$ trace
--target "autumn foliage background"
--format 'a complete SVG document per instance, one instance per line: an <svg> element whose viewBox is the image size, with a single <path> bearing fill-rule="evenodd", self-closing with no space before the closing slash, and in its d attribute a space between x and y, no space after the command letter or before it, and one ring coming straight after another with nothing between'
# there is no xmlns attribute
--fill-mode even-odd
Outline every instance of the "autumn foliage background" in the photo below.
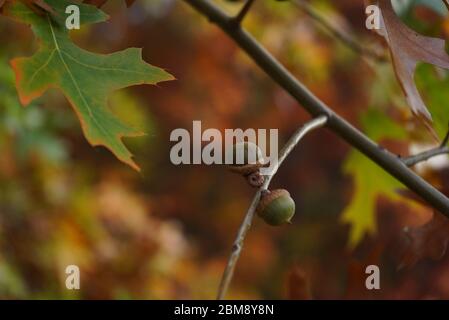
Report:
<svg viewBox="0 0 449 320"><path fill-rule="evenodd" d="M170 161L170 132L177 128L191 129L193 120L201 120L204 128L279 128L281 143L310 117L293 100L264 74L219 30L181 1L167 0L140 0L127 10L122 1L110 1L103 9L112 16L108 22L85 27L73 34L76 44L95 52L106 53L132 47L142 47L145 60L170 72L178 79L155 86L139 86L117 92L110 100L111 108L125 120L146 132L147 136L125 140L143 171L138 173L119 161L105 149L91 147L82 135L78 120L63 96L55 89L26 109L20 105L14 85L14 76L8 63L14 57L31 55L38 45L28 26L0 17L0 298L80 298L209 299L214 298L235 234L254 192L244 181L221 166L173 166ZM403 239L405 226L418 227L432 219L432 210L400 196L396 184L328 130L321 130L306 138L287 160L271 185L288 189L296 202L297 213L291 226L272 228L257 219L246 241L229 296L235 298L329 298L418 299L449 298L449 258L444 255L437 262L416 251L411 258ZM300 10L288 2L258 1L244 25L308 87L337 112L394 153L408 155L411 148L433 141L427 132L413 120L396 80L390 63L374 61L356 53L336 40ZM335 1L309 1L326 18L339 28L354 35L361 44L387 50L381 38L365 29L364 1L343 0ZM419 5L403 9L402 18L411 26L424 34L442 37L449 31L449 20L437 12ZM432 112L447 100L449 84L446 74L421 65L416 79ZM417 168L423 176L443 189L449 173L443 160L436 165ZM368 291L365 287L365 267L370 264L380 265L382 290ZM81 270L81 291L68 291L65 287L65 266L77 264ZM217 1L231 12L236 12L240 4Z"/></svg>

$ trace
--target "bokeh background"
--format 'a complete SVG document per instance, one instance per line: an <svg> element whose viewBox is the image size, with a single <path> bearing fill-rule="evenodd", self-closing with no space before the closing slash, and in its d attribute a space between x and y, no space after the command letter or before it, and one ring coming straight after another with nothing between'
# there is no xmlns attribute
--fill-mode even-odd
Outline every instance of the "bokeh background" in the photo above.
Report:
<svg viewBox="0 0 449 320"><path fill-rule="evenodd" d="M201 120L204 128L279 128L281 145L309 116L216 27L179 0L139 0L128 10L120 0L111 0L103 9L112 16L108 22L84 28L72 35L77 44L92 51L106 53L130 47L142 47L145 61L169 70L178 80L157 86L138 86L117 92L110 100L111 108L125 120L147 132L147 136L125 140L143 171L138 173L121 163L107 149L90 147L84 138L76 116L60 92L51 91L25 109L19 104L14 86L14 76L8 64L10 58L31 55L38 46L29 27L0 16L0 298L115 299L213 299L235 235L254 193L242 178L229 172L222 166L173 166L170 161L170 132L178 127L191 130L192 120ZM420 226L430 219L432 211L424 206L403 204L380 196L372 204L366 200L366 211L375 210L376 231L363 237L355 247L350 245L351 226L342 220L342 214L351 202L357 187L350 170L345 170L352 148L325 128L308 136L287 160L271 186L289 189L297 205L297 212L292 225L273 229L257 218L246 241L229 294L231 298L266 299L333 299L411 299L449 298L449 257L436 261L425 259L399 270L401 256L398 246L404 226ZM411 149L430 141L429 135L413 121L389 62L376 61L355 52L337 40L300 9L288 2L259 0L245 22L247 29L318 96L337 112L395 153L407 155ZM365 29L364 1L344 0L318 0L307 2L336 27L351 36L363 46L386 52L382 39ZM423 34L445 36L449 19L435 11L408 1L401 10L403 20ZM382 290L368 291L365 287L365 267L370 264L380 265ZM65 267L72 263L81 268L81 291L70 291L65 288ZM440 185L448 173L440 161L438 166L421 168L420 174ZM407 139L392 139L385 118L407 129ZM239 2L215 1L230 13L238 12ZM446 80L435 94L444 102L449 84ZM420 85L428 84L424 67ZM372 176L367 183L375 185L377 177Z"/></svg>

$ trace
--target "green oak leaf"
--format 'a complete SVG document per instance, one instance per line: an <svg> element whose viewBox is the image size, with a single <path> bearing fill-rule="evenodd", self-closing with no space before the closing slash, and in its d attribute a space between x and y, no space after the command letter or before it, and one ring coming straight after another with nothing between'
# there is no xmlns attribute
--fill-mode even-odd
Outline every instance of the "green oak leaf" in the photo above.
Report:
<svg viewBox="0 0 449 320"><path fill-rule="evenodd" d="M11 64L16 74L16 85L21 103L27 105L50 88L57 88L61 90L69 101L79 118L86 139L94 146L104 146L111 150L120 160L139 171L139 168L132 159L132 155L122 141L122 137L142 136L141 132L124 123L109 110L107 102L109 96L113 91L137 84L155 84L162 81L173 80L172 76L162 69L149 65L142 60L141 49L132 48L106 55L89 52L75 45L69 37L69 32L65 26L65 21L68 15L64 12L69 5L77 5L80 10L80 18L81 24L90 24L104 21L109 17L100 10L93 6L66 0L45 0L54 9L55 13L38 15L20 1L7 2L4 13L17 20L31 25L33 31L40 41L40 47L32 57L12 59Z"/></svg>
<svg viewBox="0 0 449 320"><path fill-rule="evenodd" d="M418 88L421 93L426 104L434 120L434 128L440 139L443 139L449 129L449 110L448 106L449 96L449 75L447 71L442 69L438 70L434 66L426 64L422 64L418 66L416 73L415 80Z"/></svg>
<svg viewBox="0 0 449 320"><path fill-rule="evenodd" d="M353 177L354 192L349 204L345 209L340 220L350 225L349 245L352 249L361 241L366 234L373 234L376 230L376 207L378 198L382 196L390 200L408 202L405 198L399 196L396 191L403 188L402 184L365 156L356 150L352 150L345 161L343 169L345 173ZM371 138L376 141L387 138L391 139L402 140L407 138L407 133L404 128L397 124L380 110L376 109L369 109L363 116L361 120L365 133Z"/></svg>

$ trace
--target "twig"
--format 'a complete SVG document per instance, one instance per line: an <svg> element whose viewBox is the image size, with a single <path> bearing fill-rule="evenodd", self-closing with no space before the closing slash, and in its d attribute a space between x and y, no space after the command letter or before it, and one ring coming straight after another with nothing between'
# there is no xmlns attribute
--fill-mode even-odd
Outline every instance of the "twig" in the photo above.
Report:
<svg viewBox="0 0 449 320"><path fill-rule="evenodd" d="M236 28L230 17L209 0L183 0L217 25L232 38L267 75L293 97L306 110L313 116L325 115L329 117L327 127L386 171L413 191L435 209L449 217L449 199L438 190L410 169L396 156L380 147L365 135L332 110L299 81L254 38L247 32L241 28Z"/></svg>
<svg viewBox="0 0 449 320"><path fill-rule="evenodd" d="M292 0L292 3L298 7L330 33L334 37L355 52L364 56L380 62L385 62L389 60L386 54L383 54L376 51L367 47L362 46L357 39L355 39L350 35L338 29L330 23L324 18L307 2L303 0Z"/></svg>
<svg viewBox="0 0 449 320"><path fill-rule="evenodd" d="M449 147L447 146L449 139L449 129L439 146L435 148L428 150L418 154L407 157L402 159L403 163L408 166L411 167L421 162L427 161L428 160L436 156L445 154L449 154Z"/></svg>
<svg viewBox="0 0 449 320"><path fill-rule="evenodd" d="M406 158L401 159L405 165L410 167L422 162L426 161L436 156L445 154L449 154L449 147L447 146L442 146L435 148Z"/></svg>
<svg viewBox="0 0 449 320"><path fill-rule="evenodd" d="M241 25L242 22L251 8L255 0L247 0L243 7L237 15L232 20L235 25Z"/></svg>
<svg viewBox="0 0 449 320"><path fill-rule="evenodd" d="M449 140L449 130L448 130L440 145L440 148L442 148L446 146Z"/></svg>
<svg viewBox="0 0 449 320"><path fill-rule="evenodd" d="M231 254L222 277L218 292L217 299L220 300L224 298L231 282L233 277L234 271L242 249L244 240L253 220L257 206L259 202L262 191L267 190L270 184L272 179L277 172L282 163L303 137L312 131L325 125L329 117L322 115L309 121L296 131L281 151L279 157L278 161L272 173L266 177L264 183L257 192L254 197L242 223L240 227L232 248Z"/></svg>

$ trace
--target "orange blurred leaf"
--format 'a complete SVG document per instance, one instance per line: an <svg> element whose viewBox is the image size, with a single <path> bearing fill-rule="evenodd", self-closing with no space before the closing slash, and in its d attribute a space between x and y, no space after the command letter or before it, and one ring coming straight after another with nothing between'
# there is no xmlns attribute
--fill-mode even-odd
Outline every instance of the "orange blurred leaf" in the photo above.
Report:
<svg viewBox="0 0 449 320"><path fill-rule="evenodd" d="M287 283L287 293L288 299L293 300L309 300L313 298L310 291L309 282L306 274L300 266L295 266L289 273Z"/></svg>

